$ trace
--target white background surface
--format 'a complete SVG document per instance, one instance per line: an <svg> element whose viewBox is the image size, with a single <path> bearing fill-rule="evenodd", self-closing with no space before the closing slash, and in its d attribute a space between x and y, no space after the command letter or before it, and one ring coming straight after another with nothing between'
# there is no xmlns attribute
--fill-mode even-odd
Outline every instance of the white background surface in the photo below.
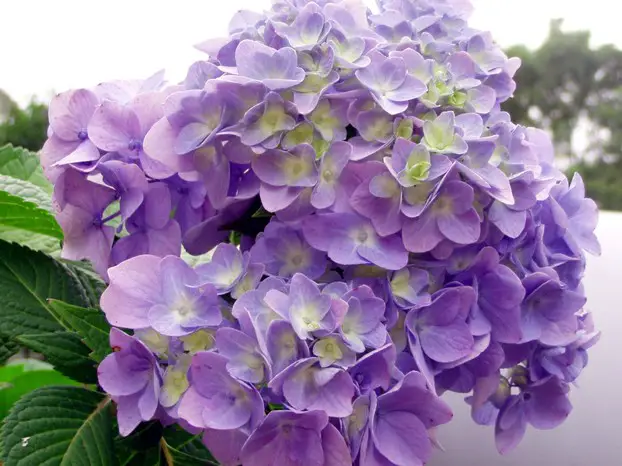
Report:
<svg viewBox="0 0 622 466"><path fill-rule="evenodd" d="M34 94L47 101L53 93L79 87L89 87L105 80L143 78L165 67L173 82L182 79L188 66L205 55L193 49L193 45L209 38L226 35L228 22L237 9L261 10L269 7L269 0L0 0L0 86L21 103L26 103ZM471 0L475 7L471 25L491 32L503 47L522 42L534 47L539 45L547 35L550 18L564 17L568 29L592 29L595 43L614 42L622 47L622 30L615 0L591 0L584 2L572 0ZM371 7L376 0L363 0Z"/></svg>

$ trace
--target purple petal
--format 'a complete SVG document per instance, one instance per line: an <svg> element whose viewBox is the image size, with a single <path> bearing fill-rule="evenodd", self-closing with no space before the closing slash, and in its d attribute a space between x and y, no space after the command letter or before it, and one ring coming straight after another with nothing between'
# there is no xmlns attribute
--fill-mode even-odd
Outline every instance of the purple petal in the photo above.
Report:
<svg viewBox="0 0 622 466"><path fill-rule="evenodd" d="M110 323L117 326L127 328L146 328L149 324L147 315L150 308L157 303L156 299L161 294L159 273L160 267L160 258L153 256L138 256L108 270L110 285L103 293L101 299L101 307Z"/></svg>
<svg viewBox="0 0 622 466"><path fill-rule="evenodd" d="M475 209L471 209L466 212L458 215L443 215L438 217L437 221L438 229L446 238L459 244L471 244L476 242L479 238L481 230L480 223L480 219Z"/></svg>
<svg viewBox="0 0 622 466"><path fill-rule="evenodd" d="M386 413L376 419L374 429L372 434L375 445L379 452L393 464L403 464L422 465L427 462L432 452L432 448L428 434L421 420L414 414L403 411Z"/></svg>

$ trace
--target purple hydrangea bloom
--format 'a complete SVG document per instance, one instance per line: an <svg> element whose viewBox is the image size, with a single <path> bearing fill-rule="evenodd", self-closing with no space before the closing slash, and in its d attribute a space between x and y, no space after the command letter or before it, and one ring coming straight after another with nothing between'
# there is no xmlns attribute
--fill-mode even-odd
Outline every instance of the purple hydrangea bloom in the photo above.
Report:
<svg viewBox="0 0 622 466"><path fill-rule="evenodd" d="M106 277L110 253L114 237L114 227L105 224L109 219L104 217L104 212L113 201L115 197L114 191L102 185L89 182L80 172L69 170L61 174L55 185L55 199L59 208L56 218L64 233L62 256L67 259L74 260L89 259L98 273Z"/></svg>
<svg viewBox="0 0 622 466"><path fill-rule="evenodd" d="M340 333L343 337L346 344L353 350L359 353L365 352L365 348L377 348L385 344L387 337L386 328L382 325L381 321L384 316L385 308L385 304L383 300L375 296L372 290L368 287L364 285L352 290L343 295L342 299L347 302L348 307L340 322Z"/></svg>
<svg viewBox="0 0 622 466"><path fill-rule="evenodd" d="M468 26L469 0L380 0L374 13L360 0L275 0L270 10L261 13L239 10L229 24L229 35L197 46L210 57L191 65L183 82L168 84L161 71L144 80L114 81L60 94L51 101L49 137L40 155L45 173L54 184L54 209L64 233L63 258L89 261L108 284L99 304L111 325L135 331L133 338L114 328L110 337L115 350L100 366L100 384L117 404L121 434L127 435L141 422L155 418L197 434L220 464L345 466L426 464L436 445L435 428L449 421L452 413L437 396L447 391L465 395L474 423L495 426L498 449L504 454L519 444L528 423L539 429L556 427L569 414L568 385L577 381L600 334L583 308L586 302L582 285L587 253L601 252L594 232L599 215L578 174L569 182L555 164L555 146L545 131L513 124L501 105L513 95L519 59L507 57L489 35Z"/></svg>
<svg viewBox="0 0 622 466"><path fill-rule="evenodd" d="M244 77L261 82L271 90L279 90L291 88L302 82L305 76L304 70L297 66L297 56L294 49L287 47L276 50L257 41L243 40L237 47L235 53L235 59L237 74Z"/></svg>
<svg viewBox="0 0 622 466"><path fill-rule="evenodd" d="M98 380L103 389L112 396L117 404L117 418L121 435L127 436L143 421L151 420L154 416L158 407L158 402L162 381L162 375L153 353L139 340L122 332L116 328L112 328L110 334L110 344L114 351L104 359L98 368Z"/></svg>
<svg viewBox="0 0 622 466"><path fill-rule="evenodd" d="M243 447L241 457L244 464L251 466L275 465L292 466L303 464L311 466L348 466L352 464L352 460L345 442L339 431L328 421L328 417L325 412L317 410L298 413L287 411L273 411L268 414L262 423L246 442Z"/></svg>
<svg viewBox="0 0 622 466"><path fill-rule="evenodd" d="M261 182L260 194L262 203L266 209L271 212L282 210L291 205L301 194L305 188L311 188L315 186L318 180L318 172L315 162L315 152L312 146L303 144L288 152L277 150L268 151L253 161L252 167Z"/></svg>
<svg viewBox="0 0 622 466"><path fill-rule="evenodd" d="M410 188L424 181L437 179L446 173L451 168L452 164L451 160L447 157L442 155L431 155L426 147L403 138L398 138L394 145L391 158L385 157L384 162L391 173L401 186L405 188Z"/></svg>
<svg viewBox="0 0 622 466"><path fill-rule="evenodd" d="M317 183L313 190L310 201L313 206L318 209L324 209L329 208L334 204L337 194L337 184L341 174L348 162L352 153L352 148L350 144L343 142L334 142L323 155L318 168L319 178Z"/></svg>
<svg viewBox="0 0 622 466"><path fill-rule="evenodd" d="M264 416L263 402L259 393L255 388L237 380L231 376L227 370L227 358L219 354L208 352L201 352L194 355L190 369L190 386L181 399L178 409L178 414L191 425L198 428L207 428L219 430L227 430L236 429L248 425L253 428L260 423Z"/></svg>
<svg viewBox="0 0 622 466"><path fill-rule="evenodd" d="M399 307L406 308L419 308L430 304L431 300L428 290L430 282L430 276L425 270L413 267L407 267L392 274L390 281L390 287L392 296L395 302Z"/></svg>
<svg viewBox="0 0 622 466"><path fill-rule="evenodd" d="M262 152L266 149L275 149L279 144L284 133L295 128L297 111L294 105L286 101L276 92L271 92L266 95L265 100L259 103L248 110L240 123L226 129L222 134L230 134L238 136L243 144L252 147L260 146L255 151Z"/></svg>
<svg viewBox="0 0 622 466"><path fill-rule="evenodd" d="M521 328L524 342L537 340L546 345L565 345L572 342L578 329L578 323L575 314L582 308L586 301L582 293L570 290L564 284L560 282L555 271L543 269L543 271L531 274L522 281L526 291L526 296L522 306Z"/></svg>
<svg viewBox="0 0 622 466"><path fill-rule="evenodd" d="M371 393L366 423L349 420L358 424L363 424L364 429L359 462L363 464L423 464L428 461L432 452L432 445L428 430L451 420L452 414L451 409L429 389L423 376L416 372L410 372L390 391L377 397L375 393Z"/></svg>
<svg viewBox="0 0 622 466"><path fill-rule="evenodd" d="M209 285L213 286L219 294L225 294L231 291L239 282L243 277L249 261L248 254L244 254L232 244L221 243L213 252L211 259L208 263L201 265L196 268L196 272L199 278L200 286Z"/></svg>
<svg viewBox="0 0 622 466"><path fill-rule="evenodd" d="M292 277L296 273L301 273L313 280L323 275L328 265L325 253L311 247L305 240L302 232L277 221L271 221L257 239L250 252L253 262L260 262L266 264L266 272L273 275L288 278Z"/></svg>
<svg viewBox="0 0 622 466"><path fill-rule="evenodd" d="M181 230L179 225L175 220L170 218L170 213L172 209L172 204L170 192L166 184L162 183L151 183L147 187L143 196L143 202L130 217L126 219L125 225L129 235L121 238L114 245L111 256L112 262L116 265L129 258L146 254L162 257L169 255L179 255L181 248Z"/></svg>
<svg viewBox="0 0 622 466"><path fill-rule="evenodd" d="M349 374L342 369L335 367L322 368L318 358L313 357L299 360L282 371L270 381L269 386L276 394L282 396L288 405L297 410L323 410L328 416L343 418L349 416L352 411L352 399L354 395L354 384Z"/></svg>
<svg viewBox="0 0 622 466"><path fill-rule="evenodd" d="M477 292L477 301L471 312L469 323L472 333L477 336L491 333L495 340L502 343L519 343L523 337L520 321L521 305L525 296L525 290L516 274L508 267L499 263L499 254L492 248L488 247L481 250L466 269L456 277L467 284L471 285Z"/></svg>
<svg viewBox="0 0 622 466"><path fill-rule="evenodd" d="M221 322L222 318L217 299L216 290L210 286L199 286L199 275L178 257L170 256L161 259L155 256L142 255L125 261L109 270L110 285L101 297L101 306L111 324L126 328L139 329L151 327L163 334L171 336L180 336L189 334L201 327L217 325Z"/></svg>
<svg viewBox="0 0 622 466"><path fill-rule="evenodd" d="M316 3L311 2L306 4L298 13L295 19L291 24L275 23L274 25L276 33L288 40L289 45L299 50L311 49L326 38L330 30L330 24L326 22L321 9Z"/></svg>
<svg viewBox="0 0 622 466"><path fill-rule="evenodd" d="M227 367L229 373L237 379L251 383L261 383L266 377L266 362L264 357L259 350L256 340L242 332L231 328L224 327L219 329L216 333L215 338L217 348L219 353L228 358Z"/></svg>
<svg viewBox="0 0 622 466"><path fill-rule="evenodd" d="M504 453L514 448L520 441L524 435L528 424L537 429L551 429L556 427L566 419L573 407L567 397L568 385L556 377L551 377L526 387L520 395L513 395L509 397L498 416L495 428L495 439L497 447L500 453Z"/></svg>
<svg viewBox="0 0 622 466"><path fill-rule="evenodd" d="M427 90L426 85L408 73L405 61L399 57L386 57L382 53L375 51L369 53L370 63L367 67L356 71L356 77L370 92L375 101L389 114L396 115L406 110L410 101L424 94Z"/></svg>
<svg viewBox="0 0 622 466"><path fill-rule="evenodd" d="M471 287L455 287L437 292L433 297L430 305L419 309L410 311L406 319L406 326L413 335L425 354L434 361L445 363L456 361L470 354L474 345L474 340L467 323L467 317L471 308L475 301L475 293Z"/></svg>
<svg viewBox="0 0 622 466"><path fill-rule="evenodd" d="M460 155L466 153L468 149L468 145L460 135L456 133L456 120L453 112L449 111L441 113L438 117L431 121L425 121L423 127L423 142L430 151L442 154L455 154Z"/></svg>
<svg viewBox="0 0 622 466"><path fill-rule="evenodd" d="M474 196L474 191L472 187L461 181L453 180L443 183L434 200L429 207L420 217L406 220L402 232L404 244L410 252L429 252L445 239L458 244L473 244L479 239L481 228L479 215L473 206Z"/></svg>
<svg viewBox="0 0 622 466"><path fill-rule="evenodd" d="M397 270L404 267L407 262L407 253L399 237L395 236L379 237L370 222L356 214L345 214L332 213L330 214L321 214L305 219L303 230L306 240L316 249L327 252L329 257L337 263L343 265L372 264L392 270ZM327 231L331 231L331 235L325 235Z"/></svg>
<svg viewBox="0 0 622 466"><path fill-rule="evenodd" d="M327 334L332 332L336 325L336 317L333 310L334 300L328 295L321 292L318 285L302 274L298 273L291 278L289 296L278 290L269 290L264 300L275 312L290 322L299 338L304 339L311 339L311 333Z"/></svg>

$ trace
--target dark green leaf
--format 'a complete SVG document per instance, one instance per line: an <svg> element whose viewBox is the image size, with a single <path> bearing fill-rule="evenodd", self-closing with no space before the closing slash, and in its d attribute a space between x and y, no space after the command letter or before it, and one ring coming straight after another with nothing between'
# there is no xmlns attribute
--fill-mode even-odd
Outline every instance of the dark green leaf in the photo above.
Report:
<svg viewBox="0 0 622 466"><path fill-rule="evenodd" d="M194 466L217 465L219 464L212 460L207 459L203 456L198 456L184 452L180 449L170 446L163 437L160 442L162 454L162 463L166 466Z"/></svg>
<svg viewBox="0 0 622 466"><path fill-rule="evenodd" d="M44 175L40 165L39 158L37 154L21 148L16 148L8 144L0 148L0 174L23 180L28 181L50 192L52 191L51 185Z"/></svg>
<svg viewBox="0 0 622 466"><path fill-rule="evenodd" d="M100 297L106 287L105 283L97 273L93 271L89 264L85 262L73 262L65 261L64 263L67 265L68 269L80 283L83 291L84 291L89 307L98 308Z"/></svg>
<svg viewBox="0 0 622 466"><path fill-rule="evenodd" d="M88 306L90 301L81 281L77 279L69 267L58 262L42 253L14 244L0 241L0 321L0 333L12 338L20 335L38 333L51 333L65 329L54 315L47 300L56 299L78 306Z"/></svg>
<svg viewBox="0 0 622 466"><path fill-rule="evenodd" d="M11 368L11 372L3 375L11 380L3 381L0 385L0 419L4 419L11 408L20 398L38 388L53 385L77 385L77 383L69 378L54 370L50 369L21 371L19 366L7 366Z"/></svg>
<svg viewBox="0 0 622 466"><path fill-rule="evenodd" d="M128 455L124 456L122 461L119 462L120 466L161 466L161 452L158 445L147 450L139 451L131 451Z"/></svg>
<svg viewBox="0 0 622 466"><path fill-rule="evenodd" d="M121 466L158 466L160 462L160 440L162 436L163 429L162 425L158 420L153 422L143 423L128 437L122 437L119 435L115 440L115 449Z"/></svg>
<svg viewBox="0 0 622 466"><path fill-rule="evenodd" d="M19 230L30 233L40 234L59 239L63 239L63 232L53 216L47 211L37 207L37 205L22 198L8 193L4 191L0 191L0 226Z"/></svg>
<svg viewBox="0 0 622 466"><path fill-rule="evenodd" d="M8 336L2 335L0 333L0 365L5 364L8 359L12 356L17 353L19 349L19 345L15 341L11 340Z"/></svg>
<svg viewBox="0 0 622 466"><path fill-rule="evenodd" d="M36 233L32 233L4 226L0 226L0 240L7 242L14 243L26 246L33 250L42 252L53 257L58 258L61 252L61 243L59 239L42 234Z"/></svg>
<svg viewBox="0 0 622 466"><path fill-rule="evenodd" d="M115 442L115 448L118 454L120 466L183 466L218 465L201 441L201 435L192 435L176 425L165 428L158 422L142 423L133 434L126 438L118 437Z"/></svg>
<svg viewBox="0 0 622 466"><path fill-rule="evenodd" d="M116 466L117 462L114 450L111 405L111 401L99 393L78 387L46 387L34 391L24 397L14 406L6 420L2 430L4 466L57 466Z"/></svg>
<svg viewBox="0 0 622 466"><path fill-rule="evenodd" d="M49 212L53 212L51 194L40 187L35 185L28 181L26 181L10 176L0 174L0 190L29 201L36 205L40 208Z"/></svg>
<svg viewBox="0 0 622 466"><path fill-rule="evenodd" d="M18 342L31 349L45 356L46 360L55 367L55 369L74 380L88 384L97 383L97 377L96 368L94 362L89 356L90 350L82 341L79 335L73 332L66 331L53 333L22 335L16 338Z"/></svg>
<svg viewBox="0 0 622 466"><path fill-rule="evenodd" d="M182 429L178 426L172 426L164 429L161 447L164 454L164 459L172 458L174 463L167 463L179 466L193 466L196 464L218 464L203 444L201 440L201 434L197 435L190 434Z"/></svg>
<svg viewBox="0 0 622 466"><path fill-rule="evenodd" d="M74 306L65 302L50 299L49 304L53 311L69 328L77 333L83 339L85 343L93 352L91 357L99 362L110 352L109 339L110 326L107 321L103 312L96 309Z"/></svg>
<svg viewBox="0 0 622 466"><path fill-rule="evenodd" d="M44 252L55 257L60 255L61 245L58 237L52 237L45 234L15 228L11 226L5 225L0 222L0 239L28 246L29 248ZM0 175L0 191L4 191L9 194L23 199L35 205L41 210L52 213L52 208L51 195L39 187L27 181L25 181L5 175ZM52 214L47 214L50 219Z"/></svg>

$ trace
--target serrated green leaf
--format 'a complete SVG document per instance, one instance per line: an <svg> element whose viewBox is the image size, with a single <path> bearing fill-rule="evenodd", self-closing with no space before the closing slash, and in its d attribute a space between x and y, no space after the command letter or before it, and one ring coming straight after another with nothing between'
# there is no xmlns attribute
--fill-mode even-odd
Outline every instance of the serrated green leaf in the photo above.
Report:
<svg viewBox="0 0 622 466"><path fill-rule="evenodd" d="M96 308L99 306L99 300L106 287L106 284L96 272L95 273L88 262L62 261L67 265L68 269L80 283L85 294L88 304L86 306Z"/></svg>
<svg viewBox="0 0 622 466"><path fill-rule="evenodd" d="M159 466L160 462L160 447L159 442L162 437L163 427L159 421L153 421L140 424L136 430L129 437L121 437L120 435L115 438L115 448L120 466Z"/></svg>
<svg viewBox="0 0 622 466"><path fill-rule="evenodd" d="M38 155L25 149L14 147L10 144L0 147L0 174L10 176L21 180L28 181L42 188L48 192L52 192L52 186L45 177L41 168Z"/></svg>
<svg viewBox="0 0 622 466"><path fill-rule="evenodd" d="M115 440L115 446L121 466L182 466L219 465L210 454L201 441L201 434L197 435L190 434L177 425L170 426L165 428L158 422L142 423L131 436L125 438L119 437Z"/></svg>
<svg viewBox="0 0 622 466"><path fill-rule="evenodd" d="M44 369L42 370L33 370L23 371L19 374L15 371L11 380L4 382L0 385L0 419L4 419L11 408L20 398L38 388L53 385L78 385L77 382L52 369Z"/></svg>
<svg viewBox="0 0 622 466"><path fill-rule="evenodd" d="M77 306L88 306L90 302L81 282L77 279L68 266L60 263L42 253L18 245L0 241L0 308L0 333L12 338L20 335L38 333L49 333L66 330L55 316L48 303L48 299L58 299Z"/></svg>
<svg viewBox="0 0 622 466"><path fill-rule="evenodd" d="M62 231L55 219L48 211L39 208L35 204L4 191L0 191L0 226L16 229L27 232L46 235L55 238L62 239L63 235Z"/></svg>
<svg viewBox="0 0 622 466"><path fill-rule="evenodd" d="M12 409L2 429L2 437L4 460L4 466L117 466L117 460L114 452L111 405L111 400L97 392L75 387L46 387L34 391L22 398Z"/></svg>
<svg viewBox="0 0 622 466"><path fill-rule="evenodd" d="M9 176L0 174L0 190L25 199L35 204L42 209L53 213L52 201L51 194L47 192L40 187L30 182Z"/></svg>
<svg viewBox="0 0 622 466"><path fill-rule="evenodd" d="M163 433L163 437L160 444L163 454L164 460L172 461L172 463L163 463L169 466L194 466L199 464L206 465L216 465L218 464L201 441L201 434L197 435L190 434L182 429L178 426L171 426L164 429Z"/></svg>
<svg viewBox="0 0 622 466"><path fill-rule="evenodd" d="M61 245L59 239L51 237L46 235L19 230L0 225L0 240L26 245L32 249L44 252L55 257L60 256ZM52 203L50 194L32 183L4 175L0 175L0 190L29 201L46 211L52 212Z"/></svg>
<svg viewBox="0 0 622 466"><path fill-rule="evenodd" d="M19 349L19 345L14 341L7 336L0 334L0 365L5 364L8 359L12 356L17 353Z"/></svg>
<svg viewBox="0 0 622 466"><path fill-rule="evenodd" d="M43 355L48 362L58 371L74 380L87 384L97 383L97 377L96 368L93 361L89 356L91 351L82 341L79 335L73 332L66 331L63 332L23 335L16 337L17 341L23 345Z"/></svg>
<svg viewBox="0 0 622 466"><path fill-rule="evenodd" d="M109 338L110 326L107 321L103 312L97 309L79 307L57 300L50 300L49 305L55 314L83 339L84 342L92 351L91 357L98 362L104 359L111 351L109 344Z"/></svg>
<svg viewBox="0 0 622 466"><path fill-rule="evenodd" d="M218 465L218 463L200 456L196 456L192 454L187 453L168 444L164 437L159 441L163 457L162 460L163 465L168 466L193 466Z"/></svg>
<svg viewBox="0 0 622 466"><path fill-rule="evenodd" d="M119 466L161 466L161 452L158 446L142 451L134 451L123 457L123 460L119 462Z"/></svg>
<svg viewBox="0 0 622 466"><path fill-rule="evenodd" d="M40 234L26 232L22 230L18 230L1 226L0 227L0 240L23 245L28 247L31 249L42 252L55 258L60 257L61 249L61 243L59 239Z"/></svg>

